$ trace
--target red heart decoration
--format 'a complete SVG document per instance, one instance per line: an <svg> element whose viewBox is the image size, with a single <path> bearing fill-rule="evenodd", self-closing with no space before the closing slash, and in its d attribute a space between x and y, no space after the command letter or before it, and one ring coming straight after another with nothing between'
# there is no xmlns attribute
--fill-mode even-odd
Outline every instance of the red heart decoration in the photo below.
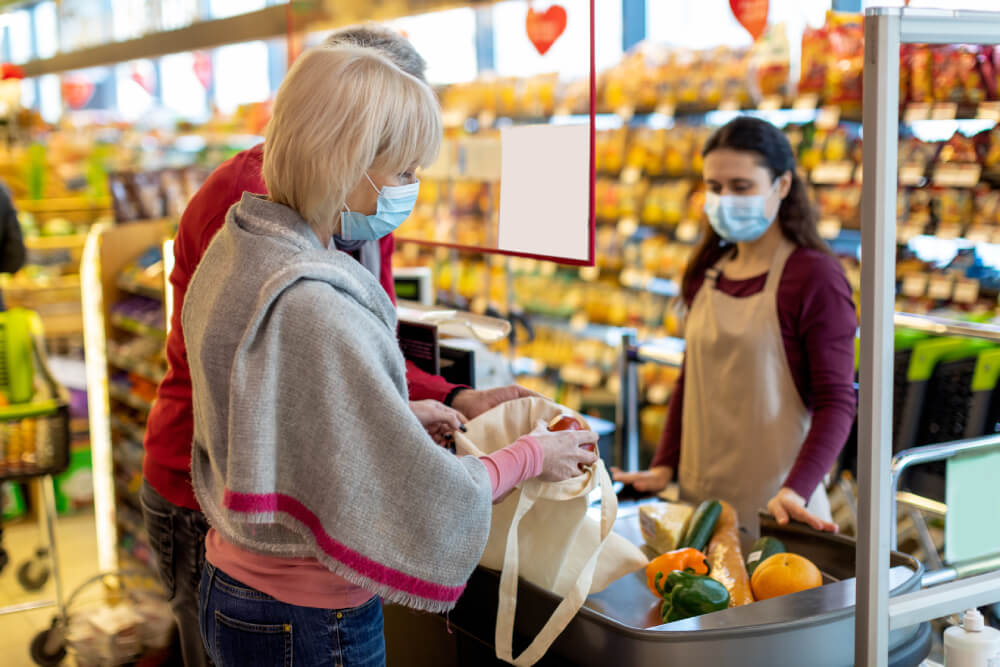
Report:
<svg viewBox="0 0 1000 667"><path fill-rule="evenodd" d="M9 79L24 79L24 72L21 67L9 63L0 64L0 79L4 80Z"/></svg>
<svg viewBox="0 0 1000 667"><path fill-rule="evenodd" d="M769 5L768 0L728 0L734 15L738 21L750 33L755 41L763 34L767 24Z"/></svg>
<svg viewBox="0 0 1000 667"><path fill-rule="evenodd" d="M150 69L142 68L138 65L134 65L131 74L131 79L137 83L150 95L155 94L155 73Z"/></svg>
<svg viewBox="0 0 1000 667"><path fill-rule="evenodd" d="M193 70L196 77L206 90L210 87L213 76L213 68L211 56L208 52L202 51L198 51L193 53Z"/></svg>
<svg viewBox="0 0 1000 667"><path fill-rule="evenodd" d="M79 109L84 107L90 100L94 92L95 87L93 83L89 80L77 77L65 78L62 83L62 95L68 106L73 109Z"/></svg>
<svg viewBox="0 0 1000 667"><path fill-rule="evenodd" d="M561 5L551 5L544 13L536 12L533 8L529 8L526 19L526 28L529 39L541 55L544 55L558 38L565 30L567 23L567 12Z"/></svg>

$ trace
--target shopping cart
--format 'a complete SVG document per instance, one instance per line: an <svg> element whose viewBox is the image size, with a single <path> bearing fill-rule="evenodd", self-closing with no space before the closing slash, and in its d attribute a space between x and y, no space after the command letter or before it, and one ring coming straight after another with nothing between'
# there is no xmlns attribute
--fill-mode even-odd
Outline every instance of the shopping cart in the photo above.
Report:
<svg viewBox="0 0 1000 667"><path fill-rule="evenodd" d="M156 577L149 570L123 570L98 574L86 580L71 593L50 626L36 635L30 644L31 659L44 667L55 667L69 654L79 667L139 664L164 664L168 662L171 641L174 634L174 622L171 608Z"/></svg>
<svg viewBox="0 0 1000 667"><path fill-rule="evenodd" d="M39 590L51 574L55 584L55 600L38 600L0 608L0 614L20 612L55 605L64 615L64 602L54 527L56 511L53 476L65 470L69 462L69 405L67 393L54 379L48 367L44 350L42 326L37 313L24 309L16 308L0 314L0 482L16 482L33 481L38 485L40 502L37 509L40 531L47 541L18 571L18 580L28 590Z"/></svg>

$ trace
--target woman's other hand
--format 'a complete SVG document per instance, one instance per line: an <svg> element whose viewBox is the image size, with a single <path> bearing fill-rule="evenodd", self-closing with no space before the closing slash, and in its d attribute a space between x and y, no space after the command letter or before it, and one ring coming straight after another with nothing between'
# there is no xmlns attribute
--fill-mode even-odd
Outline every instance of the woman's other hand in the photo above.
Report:
<svg viewBox="0 0 1000 667"><path fill-rule="evenodd" d="M545 422L540 420L535 430L529 434L538 441L543 453L542 471L538 478L543 481L552 482L562 481L580 475L582 469L595 463L598 457L596 446L600 436L592 431L549 431ZM593 445L593 448L588 448L584 445Z"/></svg>
<svg viewBox="0 0 1000 667"><path fill-rule="evenodd" d="M438 445L447 445L452 439L455 430L464 430L464 425L467 421L462 413L438 401L428 399L419 401L410 401L410 408L428 433Z"/></svg>
<svg viewBox="0 0 1000 667"><path fill-rule="evenodd" d="M788 523L789 519L793 519L809 525L816 530L835 533L839 530L837 524L820 518L807 510L805 499L791 488L782 487L776 496L768 502L767 508L781 526Z"/></svg>
<svg viewBox="0 0 1000 667"><path fill-rule="evenodd" d="M648 470L628 473L623 471L616 467L611 467L612 479L630 485L638 492L659 492L666 488L673 476L673 469L668 466L656 466Z"/></svg>

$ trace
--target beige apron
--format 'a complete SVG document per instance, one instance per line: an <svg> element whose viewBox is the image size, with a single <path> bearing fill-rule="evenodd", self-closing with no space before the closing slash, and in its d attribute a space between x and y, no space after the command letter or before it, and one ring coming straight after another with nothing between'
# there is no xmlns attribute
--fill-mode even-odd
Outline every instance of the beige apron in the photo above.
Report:
<svg viewBox="0 0 1000 667"><path fill-rule="evenodd" d="M694 502L715 498L728 501L737 509L741 526L755 536L759 533L757 514L780 489L799 452L811 424L811 416L798 393L787 361L777 311L777 290L784 267L795 246L786 241L776 250L762 292L745 298L732 297L715 288L722 262L710 269L690 308L685 328L686 353L679 480L681 497ZM808 501L807 508L822 518L830 519L830 506L821 483Z"/></svg>

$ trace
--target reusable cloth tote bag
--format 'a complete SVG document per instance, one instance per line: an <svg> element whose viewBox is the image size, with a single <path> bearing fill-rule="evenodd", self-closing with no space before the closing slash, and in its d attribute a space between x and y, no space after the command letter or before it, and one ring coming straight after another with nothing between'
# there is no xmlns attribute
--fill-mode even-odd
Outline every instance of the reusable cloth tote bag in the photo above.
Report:
<svg viewBox="0 0 1000 667"><path fill-rule="evenodd" d="M602 590L613 581L646 565L648 560L636 546L611 530L617 514L617 500L603 462L599 461L578 477L555 483L533 479L525 482L501 503L494 506L490 535L480 565L501 572L495 641L497 657L519 667L528 667L539 660L580 609L589 593ZM501 449L535 428L539 420L549 421L566 410L543 398L526 398L508 402L472 420L466 433L455 432L457 453L480 456ZM564 598L526 650L515 659L512 645L519 576ZM595 487L601 490L601 521L587 516L588 495Z"/></svg>

